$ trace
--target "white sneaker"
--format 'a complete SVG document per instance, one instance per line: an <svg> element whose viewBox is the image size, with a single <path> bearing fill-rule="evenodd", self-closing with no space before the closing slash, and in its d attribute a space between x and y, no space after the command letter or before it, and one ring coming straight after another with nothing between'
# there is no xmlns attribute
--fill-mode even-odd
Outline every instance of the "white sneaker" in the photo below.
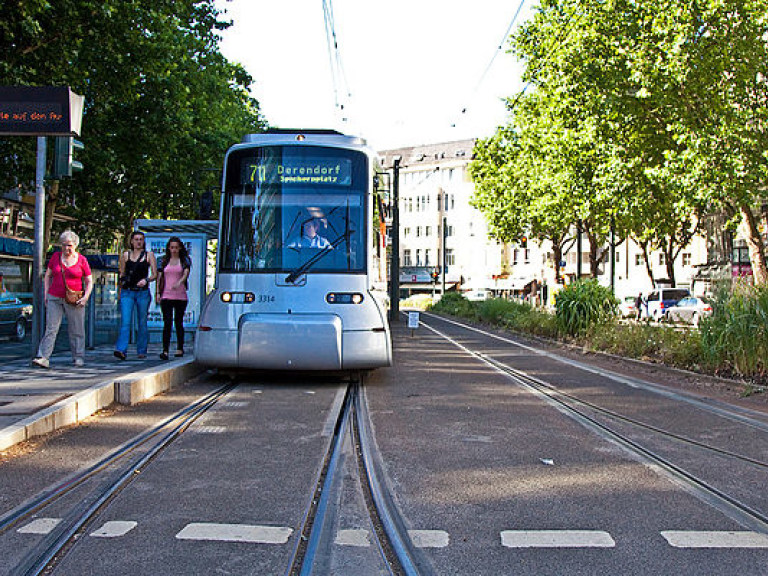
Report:
<svg viewBox="0 0 768 576"><path fill-rule="evenodd" d="M39 367L48 369L49 367L49 360L43 357L38 357L34 359L33 358L32 363L35 365Z"/></svg>
<svg viewBox="0 0 768 576"><path fill-rule="evenodd" d="M81 358L77 358L74 360L74 364L76 367L80 367L84 366L84 360Z"/></svg>

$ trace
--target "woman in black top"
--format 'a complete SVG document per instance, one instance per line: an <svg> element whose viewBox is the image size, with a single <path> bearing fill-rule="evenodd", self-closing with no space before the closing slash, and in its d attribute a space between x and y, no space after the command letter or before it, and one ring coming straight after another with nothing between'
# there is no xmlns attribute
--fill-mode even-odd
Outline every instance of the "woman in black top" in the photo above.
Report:
<svg viewBox="0 0 768 576"><path fill-rule="evenodd" d="M125 360L130 337L131 323L134 307L137 311L137 352L138 358L146 358L149 337L148 330L148 312L151 301L151 296L148 284L157 278L157 265L154 253L146 251L144 233L134 230L129 239L130 249L121 254L119 262L120 283L119 294L119 303L121 315L121 323L120 330L114 353L117 358Z"/></svg>

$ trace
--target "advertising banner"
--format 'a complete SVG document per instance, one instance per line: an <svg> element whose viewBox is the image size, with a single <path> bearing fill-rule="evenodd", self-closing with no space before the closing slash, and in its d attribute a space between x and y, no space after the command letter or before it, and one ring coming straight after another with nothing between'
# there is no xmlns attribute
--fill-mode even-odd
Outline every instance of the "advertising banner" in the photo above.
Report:
<svg viewBox="0 0 768 576"><path fill-rule="evenodd" d="M178 236L186 247L192 262L188 283L188 303L184 317L184 325L185 331L192 331L196 330L201 310L205 297L206 260L207 252L207 237L203 234L186 234ZM170 237L176 234L148 233L145 236L147 248L154 253L159 266L165 252L166 245ZM162 315L159 303L155 300L153 291L153 301L149 311L148 328L152 331L161 331L163 326Z"/></svg>

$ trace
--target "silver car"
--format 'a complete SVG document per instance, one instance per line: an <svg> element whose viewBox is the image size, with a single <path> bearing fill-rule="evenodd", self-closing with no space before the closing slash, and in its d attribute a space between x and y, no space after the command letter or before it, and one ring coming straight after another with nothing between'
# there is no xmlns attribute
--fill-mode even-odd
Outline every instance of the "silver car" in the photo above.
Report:
<svg viewBox="0 0 768 576"><path fill-rule="evenodd" d="M710 302L701 297L691 297L682 298L676 305L669 308L667 312L667 319L671 322L683 322L692 324L698 326L700 319L706 316L711 316L713 310Z"/></svg>

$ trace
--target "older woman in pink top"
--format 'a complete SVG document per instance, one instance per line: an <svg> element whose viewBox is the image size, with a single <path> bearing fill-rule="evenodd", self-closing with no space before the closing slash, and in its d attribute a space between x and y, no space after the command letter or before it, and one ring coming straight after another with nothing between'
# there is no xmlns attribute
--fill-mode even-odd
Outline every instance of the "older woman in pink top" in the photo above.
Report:
<svg viewBox="0 0 768 576"><path fill-rule="evenodd" d="M46 323L44 335L40 342L37 355L32 361L36 366L49 369L49 358L53 352L56 339L63 317L67 317L71 353L74 365L79 367L84 365L85 342L85 306L93 289L92 273L86 258L77 252L79 236L70 229L61 234L59 240L62 250L54 254L49 261L44 277L44 288L46 312ZM74 304L65 303L65 283L71 290L82 291L82 297Z"/></svg>
<svg viewBox="0 0 768 576"><path fill-rule="evenodd" d="M169 350L173 324L176 333L177 349L174 356L181 357L184 353L184 329L183 324L185 311L188 303L187 288L187 280L190 272L191 262L186 248L178 237L171 237L166 246L165 254L160 263L158 279L156 287L156 301L160 303L163 319L163 350L159 357L165 360L169 359Z"/></svg>

